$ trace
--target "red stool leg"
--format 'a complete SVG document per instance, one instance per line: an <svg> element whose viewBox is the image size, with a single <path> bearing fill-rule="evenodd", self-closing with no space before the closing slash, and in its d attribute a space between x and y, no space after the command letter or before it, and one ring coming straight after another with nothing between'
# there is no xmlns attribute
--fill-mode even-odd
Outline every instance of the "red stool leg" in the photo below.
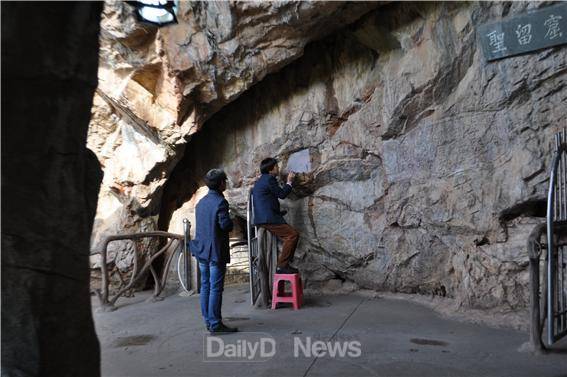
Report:
<svg viewBox="0 0 567 377"><path fill-rule="evenodd" d="M277 307L278 300L279 294L278 296L279 290L279 279L275 277L274 278L273 284L272 303L272 310L275 310Z"/></svg>
<svg viewBox="0 0 567 377"><path fill-rule="evenodd" d="M294 274L292 279L291 279L292 301L293 309L295 310L299 310L300 306L299 297L299 284L298 275Z"/></svg>
<svg viewBox="0 0 567 377"><path fill-rule="evenodd" d="M298 285L299 289L299 301L301 307L303 304L303 283L301 278L299 275L299 281Z"/></svg>

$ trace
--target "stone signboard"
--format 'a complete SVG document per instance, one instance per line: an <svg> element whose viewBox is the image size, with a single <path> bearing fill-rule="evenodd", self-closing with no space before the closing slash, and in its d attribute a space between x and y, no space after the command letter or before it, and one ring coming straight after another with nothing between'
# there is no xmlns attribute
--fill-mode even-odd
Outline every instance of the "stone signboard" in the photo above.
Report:
<svg viewBox="0 0 567 377"><path fill-rule="evenodd" d="M498 22L481 25L478 30L478 35L486 60L490 61L567 43L567 2L520 15Z"/></svg>

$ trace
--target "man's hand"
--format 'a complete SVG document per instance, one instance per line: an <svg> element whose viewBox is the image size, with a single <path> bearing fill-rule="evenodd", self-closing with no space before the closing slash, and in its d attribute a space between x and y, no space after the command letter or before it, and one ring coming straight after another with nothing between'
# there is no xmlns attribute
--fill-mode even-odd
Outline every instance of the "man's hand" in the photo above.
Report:
<svg viewBox="0 0 567 377"><path fill-rule="evenodd" d="M289 172L287 178L287 184L289 184L291 186L296 175L296 173L294 172Z"/></svg>

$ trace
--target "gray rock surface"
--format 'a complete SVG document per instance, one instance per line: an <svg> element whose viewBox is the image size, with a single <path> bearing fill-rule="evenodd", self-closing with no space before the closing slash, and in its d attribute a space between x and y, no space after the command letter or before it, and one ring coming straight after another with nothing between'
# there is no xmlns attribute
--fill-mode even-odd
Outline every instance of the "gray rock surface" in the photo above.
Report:
<svg viewBox="0 0 567 377"><path fill-rule="evenodd" d="M174 128L162 124L151 126L160 136L160 145L166 144L165 162L121 191L121 202L136 203L140 211L129 215L130 222L154 221L166 229L176 209L187 203L202 184L200 177L211 167L224 166L233 185L227 194L235 210L244 217L246 196L258 173L258 163L267 156L278 156L284 168L290 155L305 148L310 152L311 173L300 173L294 194L283 203L289 210L288 221L302 232L297 262L311 288L336 289L339 281L365 288L451 297L461 307L507 311L525 307L529 298L525 237L543 213L552 133L567 125L567 53L564 46L486 63L475 36L478 25L547 4L543 3L394 3L381 6L340 31L306 46L304 54L296 63L285 57L269 69L259 63L244 69L248 61L237 54L210 54L210 43L198 42L200 33L185 42L194 55L183 57L162 43L174 76L182 81L181 67L197 86L178 85L207 106L193 128L183 121ZM230 81L224 68L232 64L244 79L237 100L229 83L227 96L215 90ZM284 17L287 8L274 7L255 13L256 27L271 17ZM189 134L199 129L182 149L164 141L174 132ZM233 30L246 31L223 22L211 29L212 39L220 41ZM178 40L173 29L157 40ZM208 62L205 68L190 68L193 61ZM246 69L260 67L251 82ZM204 75L219 64L218 76ZM255 45L259 51L269 50L270 43ZM213 27L204 21L193 27ZM107 187L117 180L108 175ZM192 50L194 42L204 48Z"/></svg>
<svg viewBox="0 0 567 377"><path fill-rule="evenodd" d="M100 195L91 249L98 253L104 235L140 231L158 227L162 190L167 178L183 153L186 140L213 114L266 76L301 56L306 44L352 22L381 3L358 2L180 2L178 14L179 24L160 29L136 22L132 7L121 1L106 1L101 26L101 49L99 69L99 84L94 102L88 145L98 156L105 173ZM131 249L124 243L117 243L111 247L131 255ZM96 266L98 259L95 255L91 263Z"/></svg>
<svg viewBox="0 0 567 377"><path fill-rule="evenodd" d="M529 298L525 238L544 210L550 142L553 132L567 123L566 48L556 48L486 64L476 41L475 26L507 13L522 12L528 4L444 4L393 4L379 9L345 30L307 47L304 57L261 82L208 121L203 130L191 140L171 179L180 187L174 197L190 196L192 187L209 167L224 166L233 184L228 200L244 215L245 194L257 176L259 161L269 155L279 156L285 168L289 154L308 148L313 166L310 174L300 174L295 192L284 204L289 210L288 221L302 232L297 262L310 287L336 286L336 278L372 289L448 296L464 307L508 311L526 307ZM388 41L388 45L375 45L380 38ZM195 183L186 181L190 175Z"/></svg>

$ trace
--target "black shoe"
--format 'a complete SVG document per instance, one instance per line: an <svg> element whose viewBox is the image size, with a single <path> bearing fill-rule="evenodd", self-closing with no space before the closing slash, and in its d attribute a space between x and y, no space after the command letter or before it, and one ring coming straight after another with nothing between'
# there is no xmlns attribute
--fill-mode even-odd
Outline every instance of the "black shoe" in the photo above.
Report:
<svg viewBox="0 0 567 377"><path fill-rule="evenodd" d="M227 333L231 333L236 332L239 330L236 328L229 327L225 325L222 322L219 324L214 328L210 328L209 330L211 334Z"/></svg>
<svg viewBox="0 0 567 377"><path fill-rule="evenodd" d="M297 274L299 271L296 269L290 266L285 266L287 267L277 267L276 269L276 273L281 274Z"/></svg>

